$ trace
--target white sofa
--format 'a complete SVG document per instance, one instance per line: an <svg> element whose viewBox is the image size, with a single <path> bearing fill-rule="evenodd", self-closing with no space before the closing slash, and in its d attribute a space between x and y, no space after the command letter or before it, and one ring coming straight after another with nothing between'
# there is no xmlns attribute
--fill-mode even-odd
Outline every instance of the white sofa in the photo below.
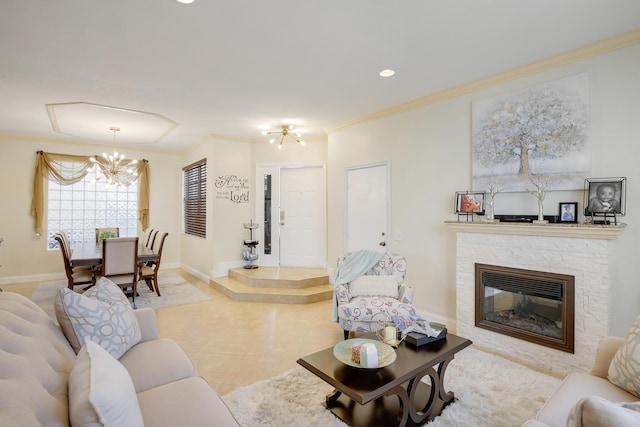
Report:
<svg viewBox="0 0 640 427"><path fill-rule="evenodd" d="M597 396L605 399L610 402L636 402L639 398L612 384L607 378L609 368L614 355L626 340L623 338L610 336L602 338L597 349L595 362L590 373L575 372L569 374L555 391L548 399L537 414L534 420L528 420L522 427L565 427L571 411L581 399L591 396ZM613 426L617 424L605 424Z"/></svg>
<svg viewBox="0 0 640 427"><path fill-rule="evenodd" d="M79 360L84 357L85 363L97 363L93 357L82 356L83 352L76 353L58 325L40 307L24 296L8 292L0 292L0 426L70 426L70 406L89 403L70 399L70 384L74 382L72 372L82 371ZM117 360L96 344L127 380L112 383L112 390L102 386L100 392L112 392L116 400L126 394L125 383L132 384L128 401L111 409L119 410L124 406L138 407L145 426L239 426L220 397L196 371L188 356L174 340L158 338L155 312L148 308L134 311L140 330L140 340ZM88 399L93 404L93 395L87 392ZM117 425L133 425L128 421ZM82 422L75 425L96 425Z"/></svg>

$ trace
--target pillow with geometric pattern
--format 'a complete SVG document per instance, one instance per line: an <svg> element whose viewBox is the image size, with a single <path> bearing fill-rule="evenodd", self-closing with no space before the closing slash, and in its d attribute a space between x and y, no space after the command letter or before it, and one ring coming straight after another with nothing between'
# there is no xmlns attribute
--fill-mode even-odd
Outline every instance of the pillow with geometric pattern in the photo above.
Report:
<svg viewBox="0 0 640 427"><path fill-rule="evenodd" d="M640 316L638 316L630 327L625 341L615 354L609 367L608 374L609 381L617 386L634 395L640 397Z"/></svg>
<svg viewBox="0 0 640 427"><path fill-rule="evenodd" d="M118 359L141 339L141 333L139 325L130 303L120 287L107 278L102 277L97 282L95 286L83 294L79 294L65 287L60 290L55 301L55 309L56 317L65 336L77 354L86 341L90 340L99 344L114 357Z"/></svg>

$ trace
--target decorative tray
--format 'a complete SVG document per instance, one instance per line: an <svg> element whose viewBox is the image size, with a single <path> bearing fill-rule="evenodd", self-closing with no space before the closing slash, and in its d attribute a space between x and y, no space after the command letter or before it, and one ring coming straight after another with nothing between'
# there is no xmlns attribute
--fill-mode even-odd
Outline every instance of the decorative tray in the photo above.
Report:
<svg viewBox="0 0 640 427"><path fill-rule="evenodd" d="M375 369L385 367L393 363L396 359L396 353L392 347L377 340L367 339L349 339L340 342L334 346L333 351L334 355L340 362L353 367L365 369ZM378 354L378 368L365 368L358 363L352 360L352 348L354 343L373 343L376 347Z"/></svg>

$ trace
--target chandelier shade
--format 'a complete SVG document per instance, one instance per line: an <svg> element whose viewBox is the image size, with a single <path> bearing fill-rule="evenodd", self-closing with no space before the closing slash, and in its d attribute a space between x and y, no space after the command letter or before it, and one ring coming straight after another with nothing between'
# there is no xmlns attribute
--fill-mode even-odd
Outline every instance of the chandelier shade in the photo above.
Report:
<svg viewBox="0 0 640 427"><path fill-rule="evenodd" d="M298 132L292 132L295 126L291 125L282 125L280 130L274 131L268 131L266 130L261 133L264 135L276 135L268 141L269 143L274 144L278 141L278 148L282 150L282 146L285 141L287 137L297 142L304 147L305 143L303 140L299 139L302 135Z"/></svg>
<svg viewBox="0 0 640 427"><path fill-rule="evenodd" d="M116 133L121 129L117 127L111 127L110 130L114 132L113 147L113 152L109 156L105 151L100 159L97 155L88 159L94 164L92 170L95 175L95 180L98 181L103 177L107 180L107 185L112 185L126 187L132 184L137 178L138 175L137 168L133 166L138 163L137 159L126 160L124 154L116 152Z"/></svg>

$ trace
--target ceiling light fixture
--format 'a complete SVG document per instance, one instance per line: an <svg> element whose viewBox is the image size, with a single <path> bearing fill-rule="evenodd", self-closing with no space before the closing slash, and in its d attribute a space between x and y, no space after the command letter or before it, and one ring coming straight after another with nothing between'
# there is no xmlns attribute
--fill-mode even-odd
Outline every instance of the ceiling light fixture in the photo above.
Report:
<svg viewBox="0 0 640 427"><path fill-rule="evenodd" d="M294 129L294 125L282 125L281 130L275 131L268 131L266 130L262 132L263 135L267 135L276 134L277 136L269 140L270 143L273 144L279 139L278 148L281 149L284 141L287 136L292 139L304 146L305 142L299 139L302 135L298 132L290 132Z"/></svg>
<svg viewBox="0 0 640 427"><path fill-rule="evenodd" d="M90 157L90 161L94 163L93 170L96 176L95 180L99 182L100 178L99 171L107 179L107 185L113 185L125 187L131 185L136 179L139 173L130 166L137 164L137 159L127 161L124 154L119 154L116 150L116 133L121 129L117 127L109 127L114 134L113 145L113 155L107 155L105 151L102 155L104 162L95 157Z"/></svg>
<svg viewBox="0 0 640 427"><path fill-rule="evenodd" d="M190 4L194 2L196 0L175 0L178 2L184 4Z"/></svg>
<svg viewBox="0 0 640 427"><path fill-rule="evenodd" d="M395 71L390 69L385 69L380 72L379 75L383 77L390 77L394 75L395 73Z"/></svg>

